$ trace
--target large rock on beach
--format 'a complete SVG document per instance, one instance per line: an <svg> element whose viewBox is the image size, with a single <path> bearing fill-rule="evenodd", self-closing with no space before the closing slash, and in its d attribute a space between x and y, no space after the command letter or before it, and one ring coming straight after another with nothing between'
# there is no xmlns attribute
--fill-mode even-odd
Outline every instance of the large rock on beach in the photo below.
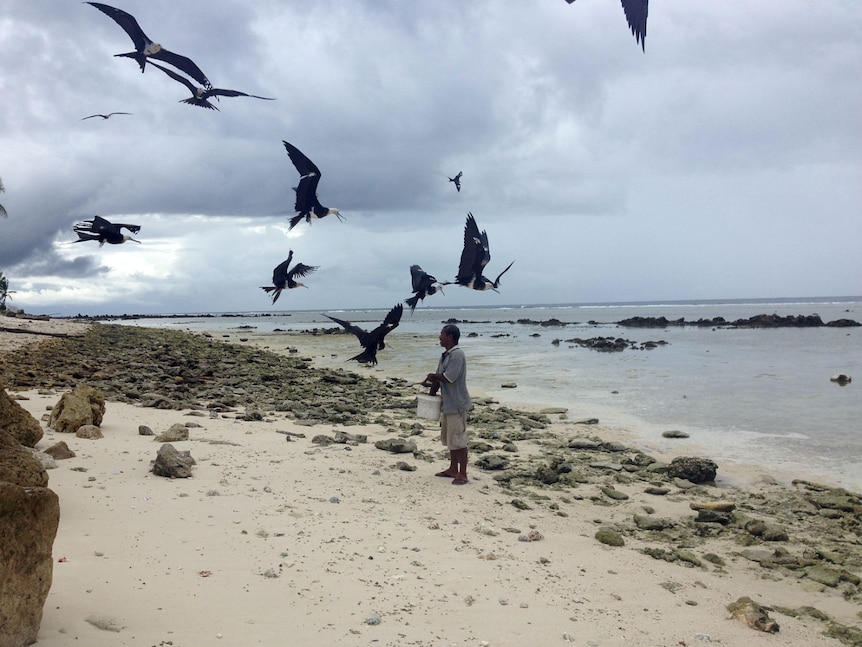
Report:
<svg viewBox="0 0 862 647"><path fill-rule="evenodd" d="M45 487L24 487L0 480L0 645L14 647L30 645L36 642L48 593L51 587L53 571L52 548L59 523L60 509L57 494Z"/></svg>
<svg viewBox="0 0 862 647"><path fill-rule="evenodd" d="M56 494L47 487L47 472L31 451L5 432L0 432L0 645L14 647L30 645L36 641L42 617L44 604L52 583L52 547L59 523L59 500Z"/></svg>
<svg viewBox="0 0 862 647"><path fill-rule="evenodd" d="M45 449L44 453L50 456L56 460L62 460L72 458L76 456L75 452L71 450L65 441L60 441Z"/></svg>
<svg viewBox="0 0 862 647"><path fill-rule="evenodd" d="M0 482L9 482L21 487L35 488L46 487L48 483L48 476L46 470L32 452L7 433L0 431Z"/></svg>
<svg viewBox="0 0 862 647"><path fill-rule="evenodd" d="M756 603L747 596L740 598L735 602L728 605L727 608L730 613L730 618L735 619L754 629L769 633L777 633L779 630L779 624L769 617L767 608Z"/></svg>
<svg viewBox="0 0 862 647"><path fill-rule="evenodd" d="M160 442L167 443L189 440L189 428L180 423L173 423L169 429L155 436L154 440Z"/></svg>
<svg viewBox="0 0 862 647"><path fill-rule="evenodd" d="M171 478L190 478L192 475L192 466L196 464L195 459L191 456L190 451L180 451L175 448L170 443L165 443L159 449L155 460L152 467L152 473L156 475Z"/></svg>
<svg viewBox="0 0 862 647"><path fill-rule="evenodd" d="M375 442L375 448L394 453L412 453L417 451L417 446L414 440L410 439L394 438L380 440Z"/></svg>
<svg viewBox="0 0 862 647"><path fill-rule="evenodd" d="M668 475L672 478L683 479L695 484L714 482L717 472L718 467L716 463L710 459L694 457L676 457L671 462L668 468Z"/></svg>
<svg viewBox="0 0 862 647"><path fill-rule="evenodd" d="M55 430L62 433L76 433L79 428L84 425L91 425L100 426L105 412L105 398L103 394L92 387L85 385L79 385L69 392L63 395L57 405L52 409L48 425Z"/></svg>
<svg viewBox="0 0 862 647"><path fill-rule="evenodd" d="M33 416L8 396L1 381L0 383L0 430L9 434L21 444L30 447L34 447L42 439L43 433L41 426Z"/></svg>

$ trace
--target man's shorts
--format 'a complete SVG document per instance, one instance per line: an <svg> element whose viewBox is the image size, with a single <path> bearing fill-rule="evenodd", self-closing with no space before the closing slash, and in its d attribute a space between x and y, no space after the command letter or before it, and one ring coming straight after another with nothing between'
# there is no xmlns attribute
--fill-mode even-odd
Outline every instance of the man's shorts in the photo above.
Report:
<svg viewBox="0 0 862 647"><path fill-rule="evenodd" d="M441 429L441 441L450 450L457 450L467 448L467 434L466 430L467 412L450 414L442 414L440 419Z"/></svg>

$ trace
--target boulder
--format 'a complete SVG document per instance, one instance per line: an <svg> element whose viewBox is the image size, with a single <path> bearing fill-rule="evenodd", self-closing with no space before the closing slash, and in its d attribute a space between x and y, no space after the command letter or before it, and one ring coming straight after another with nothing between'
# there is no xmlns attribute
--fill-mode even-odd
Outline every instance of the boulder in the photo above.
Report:
<svg viewBox="0 0 862 647"><path fill-rule="evenodd" d="M714 482L718 467L716 463L710 459L693 457L677 457L672 460L668 470L668 475L672 478L684 479L696 484Z"/></svg>
<svg viewBox="0 0 862 647"><path fill-rule="evenodd" d="M165 442L159 449L151 470L155 475L170 478L188 478L192 476L192 466L197 463L191 456L189 451L179 451L170 444Z"/></svg>
<svg viewBox="0 0 862 647"><path fill-rule="evenodd" d="M417 444L411 439L392 438L381 440L375 442L375 448L394 453L412 453L417 451Z"/></svg>
<svg viewBox="0 0 862 647"><path fill-rule="evenodd" d="M165 443L184 441L189 439L189 431L187 427L180 423L173 423L169 429L155 436L154 440Z"/></svg>
<svg viewBox="0 0 862 647"><path fill-rule="evenodd" d="M41 426L35 418L15 401L10 398L0 381L0 431L4 431L9 434L21 444L30 447L34 447L42 439L43 433Z"/></svg>
<svg viewBox="0 0 862 647"><path fill-rule="evenodd" d="M42 618L44 605L51 587L53 572L52 548L58 527L60 514L59 499L53 491L45 487L26 487L0 480L0 645L20 647L36 643Z"/></svg>
<svg viewBox="0 0 862 647"><path fill-rule="evenodd" d="M91 425L100 426L105 410L105 399L102 393L87 385L78 385L71 391L63 395L57 405L53 407L49 419L49 426L59 432L64 433L75 433L82 425Z"/></svg>
<svg viewBox="0 0 862 647"><path fill-rule="evenodd" d="M776 633L780 630L778 623L771 619L768 614L768 609L756 603L748 597L741 597L735 602L726 606L730 614L730 618L735 619L756 630L769 633Z"/></svg>
<svg viewBox="0 0 862 647"><path fill-rule="evenodd" d="M75 433L77 438L95 440L100 439L104 437L100 428L95 425L86 424L79 427Z"/></svg>
<svg viewBox="0 0 862 647"><path fill-rule="evenodd" d="M52 547L59 523L60 508L58 496L47 487L47 473L31 450L23 446L8 433L0 431L0 645L14 647L30 645L36 642L46 599L52 583Z"/></svg>
<svg viewBox="0 0 862 647"><path fill-rule="evenodd" d="M46 487L48 483L48 476L46 470L30 450L23 446L9 434L0 431L0 482L12 483L20 487L30 487L35 488Z"/></svg>
<svg viewBox="0 0 862 647"><path fill-rule="evenodd" d="M72 458L76 456L75 452L68 447L67 443L63 441L59 441L44 450L45 453L51 456L56 460L60 460Z"/></svg>

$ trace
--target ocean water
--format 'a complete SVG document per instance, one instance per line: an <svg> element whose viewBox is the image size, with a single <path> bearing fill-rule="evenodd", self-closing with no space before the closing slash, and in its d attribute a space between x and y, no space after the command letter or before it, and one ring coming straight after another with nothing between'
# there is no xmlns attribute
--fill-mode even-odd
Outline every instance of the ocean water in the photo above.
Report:
<svg viewBox="0 0 862 647"><path fill-rule="evenodd" d="M695 320L723 316L728 322L761 314L796 315L818 314L824 322L845 318L862 322L862 297L812 299L528 306L473 308L436 308L431 297L411 315L406 310L400 326L387 336L387 348L378 353L379 367L370 370L344 361L361 349L352 335L301 336L290 333L336 326L319 312L253 313L206 316L175 316L126 320L117 323L211 332L234 338L265 337L277 353L293 347L312 356L317 366L341 367L418 381L435 368L440 349L436 339L443 322L455 318L462 332L461 346L467 352L470 390L513 406L567 406L570 419L597 417L605 424L627 429L648 448L708 456L721 463L756 465L777 476L819 479L862 492L862 328L808 328L736 329L707 327L625 328L615 322L634 316ZM572 338L619 337L636 342L665 341L653 350L627 349L621 352L599 352L566 342ZM328 311L369 330L381 322L387 310ZM660 432L670 429L688 432L690 440L663 440ZM847 373L857 380L843 387L829 380L836 373ZM537 322L562 321L565 326L544 326ZM517 388L502 388L503 383L515 383Z"/></svg>

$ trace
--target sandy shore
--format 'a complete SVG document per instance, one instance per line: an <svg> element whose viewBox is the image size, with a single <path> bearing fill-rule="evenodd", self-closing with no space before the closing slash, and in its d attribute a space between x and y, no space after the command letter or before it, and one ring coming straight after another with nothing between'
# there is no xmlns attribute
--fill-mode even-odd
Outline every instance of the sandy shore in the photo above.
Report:
<svg viewBox="0 0 862 647"><path fill-rule="evenodd" d="M707 562L698 568L654 559L640 552L649 542L627 535L625 547L609 547L594 539L598 527L625 524L649 507L654 516L682 521L692 518L691 497L652 496L638 486L615 483L630 498L614 505L600 503L602 483L585 483L574 491L547 490L521 510L491 473L472 468L470 485L459 487L433 475L446 464L431 421L418 421L422 433L411 437L432 462L375 449L374 440L391 437L383 426L339 427L339 431L367 435L368 443L318 446L311 437L335 433L332 425L305 426L270 412L259 422L108 402L100 440L87 440L47 430L39 449L64 440L77 455L49 471L50 486L61 498L61 521L54 547L54 576L37 644L45 647L87 646L330 645L509 646L569 644L587 646L767 645L838 646L838 640L824 636L825 623L810 616L769 612L780 625L778 634L761 633L728 616L727 605L746 595L762 605L787 609L814 607L844 625L860 625L860 604L832 588L766 571L738 554L739 546L708 547L727 562L721 569ZM169 480L148 471L160 443L137 432L141 424L160 434L174 423L191 423L189 440L173 444L196 458L193 478ZM58 400L61 393L30 390L13 394L39 420ZM558 420L550 433L570 437L582 431L569 420ZM0 354L13 350L23 335L0 332ZM54 332L78 332L84 324L51 321ZM598 427L588 431L613 440L615 431ZM728 491L709 492L707 499L726 498ZM518 449L541 454L541 444Z"/></svg>

